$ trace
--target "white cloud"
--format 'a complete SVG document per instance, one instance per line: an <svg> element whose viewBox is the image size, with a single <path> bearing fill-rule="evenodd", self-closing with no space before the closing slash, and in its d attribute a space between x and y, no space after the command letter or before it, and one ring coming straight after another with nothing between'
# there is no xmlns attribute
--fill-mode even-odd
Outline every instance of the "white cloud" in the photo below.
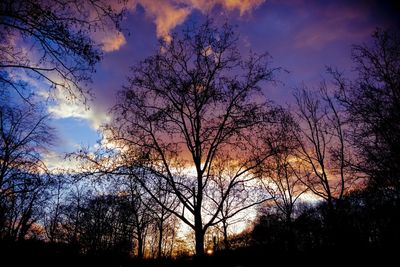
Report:
<svg viewBox="0 0 400 267"><path fill-rule="evenodd" d="M43 159L42 160L46 165L49 170L54 173L61 173L65 171L69 172L73 172L79 169L80 164L81 163L76 160L68 158L68 159L63 155L53 151L49 151L43 155Z"/></svg>
<svg viewBox="0 0 400 267"><path fill-rule="evenodd" d="M65 101L49 107L48 110L53 116L53 117L57 119L68 118L73 118L87 120L90 124L93 129L98 130L101 125L109 121L109 116L104 112L98 110L94 107L90 108L90 109L81 104L73 103L69 103Z"/></svg>
<svg viewBox="0 0 400 267"><path fill-rule="evenodd" d="M100 126L110 121L110 117L107 112L102 110L95 105L92 105L90 108L81 102L68 100L65 92L60 89L55 94L55 104L48 106L48 112L56 119L72 118L84 120L88 121L91 127L95 130L99 130Z"/></svg>

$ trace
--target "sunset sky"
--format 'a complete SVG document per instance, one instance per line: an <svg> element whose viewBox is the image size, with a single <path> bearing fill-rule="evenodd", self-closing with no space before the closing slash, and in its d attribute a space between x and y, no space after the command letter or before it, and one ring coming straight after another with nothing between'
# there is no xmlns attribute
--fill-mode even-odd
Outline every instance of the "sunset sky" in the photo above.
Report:
<svg viewBox="0 0 400 267"><path fill-rule="evenodd" d="M64 153L72 152L81 146L94 146L100 137L98 133L99 126L111 119L107 112L115 103L115 94L126 82L130 67L156 51L158 38L168 38L171 31L178 30L190 23L201 23L207 14L218 23L226 21L236 26L240 37L240 50L244 52L250 50L258 53L269 52L273 59L272 66L285 68L277 77L280 82L265 89L266 96L281 104L290 104L292 100L291 91L303 83L314 87L326 76L325 72L326 66L332 66L344 71L347 75L351 75L351 45L367 42L376 27L399 29L400 22L399 7L393 4L396 1L343 1L291 0L287 1L241 0L135 0L128 3L128 11L122 23L123 31L120 33L110 29L95 33L94 39L103 43L104 58L97 66L91 87L94 98L86 108L82 103L70 104L61 93L48 109L53 115L52 125L56 128L59 140L44 160L52 167L63 165L61 158Z"/></svg>

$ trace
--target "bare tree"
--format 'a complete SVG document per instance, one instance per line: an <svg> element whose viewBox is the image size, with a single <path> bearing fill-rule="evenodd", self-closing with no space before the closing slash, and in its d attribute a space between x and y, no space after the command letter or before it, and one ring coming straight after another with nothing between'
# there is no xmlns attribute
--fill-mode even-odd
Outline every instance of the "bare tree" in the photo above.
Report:
<svg viewBox="0 0 400 267"><path fill-rule="evenodd" d="M157 254L157 258L160 259L168 254L166 250L166 242L165 238L168 234L170 228L173 232L175 227L173 224L172 229L168 224L168 222L173 222L173 214L168 210L177 210L179 203L175 195L171 193L168 186L164 180L158 179L156 184L154 184L152 189L154 196L157 196L158 200L163 204L161 205L149 196L144 203L146 207L151 213L150 215L157 232L157 243L156 248Z"/></svg>
<svg viewBox="0 0 400 267"><path fill-rule="evenodd" d="M271 196L273 202L275 206L284 217L286 224L290 225L292 221L296 203L298 199L309 189L303 185L300 175L301 175L301 167L294 153L289 153L292 151L286 151L275 155L274 156L269 163L268 169L269 169L268 173L264 179L265 188Z"/></svg>
<svg viewBox="0 0 400 267"><path fill-rule="evenodd" d="M108 1L99 0L81 1L74 1L60 0L56 1L40 0L35 1L23 0L6 0L0 2L0 83L3 88L14 89L23 99L28 99L31 91L25 90L30 78L43 80L53 88L65 89L71 98L86 97L86 90L84 86L90 79L89 73L93 71L94 64L100 60L101 52L89 34L95 29L99 30L106 24L112 23L117 26L121 16L121 12L116 11Z"/></svg>
<svg viewBox="0 0 400 267"><path fill-rule="evenodd" d="M350 155L345 138L345 126L343 121L342 114L334 100L329 94L326 84L322 83L320 87L319 93L312 92L308 88L304 88L298 91L295 95L298 107L297 116L299 120L300 130L297 139L299 146L298 152L299 159L303 164L303 174L301 180L314 194L326 200L330 209L334 208L334 201L342 199L347 186L349 186L352 179L351 175L347 175L348 166L350 161Z"/></svg>
<svg viewBox="0 0 400 267"><path fill-rule="evenodd" d="M369 177L369 185L376 189L386 193L394 193L398 195L400 191L400 144L399 140L400 126L400 52L400 38L397 32L377 29L373 35L373 42L369 45L365 44L354 46L352 52L355 73L357 77L354 81L346 80L340 71L332 70L333 75L337 83L339 99L347 112L347 118L351 125L353 130L350 137L358 155L356 170L365 174Z"/></svg>
<svg viewBox="0 0 400 267"><path fill-rule="evenodd" d="M132 171L145 171L146 175L138 177L142 185L155 201L179 218L195 231L196 247L196 254L200 256L204 254L204 235L208 228L219 223L218 217L226 200L236 188L255 183L259 177L257 173L258 168L273 152L261 137L269 128L270 123L277 121L278 113L264 98L260 89L260 82L271 81L274 69L269 68L267 55L258 56L252 53L247 60L242 60L237 48L237 39L231 27L225 25L219 30L209 21L199 27L185 31L180 35L174 34L170 43L161 42L159 53L148 58L133 68L133 75L129 80L129 85L120 92L117 105L113 108L114 124L107 128L109 141L119 148L121 153L129 153L132 160L124 163L133 166ZM211 200L206 193L213 182L216 160L228 154L236 158L236 163L231 166L233 175L228 179L226 188L219 196L218 203L211 212L206 210ZM145 181L141 177L156 177L164 180L180 202L181 212L169 208L160 201ZM264 201L268 197L264 195L251 203L244 205L227 217L231 217L239 212Z"/></svg>
<svg viewBox="0 0 400 267"><path fill-rule="evenodd" d="M12 234L13 238L23 238L30 226L35 221L34 214L35 210L44 196L45 190L49 182L45 165L41 160L41 153L44 152L51 143L53 138L52 130L47 124L47 117L39 114L36 110L31 107L18 107L11 104L6 105L3 101L0 106L0 206L1 228L17 234Z"/></svg>
<svg viewBox="0 0 400 267"><path fill-rule="evenodd" d="M207 197L210 201L205 209L207 213L205 214L210 216L219 208L221 212L217 215L216 222L220 222L215 226L223 234L223 244L225 249L230 249L229 234L229 226L245 221L245 214L242 213L248 209L243 209L243 207L251 206L260 199L260 194L265 193L259 188L257 183L252 185L244 183L231 189L230 194L227 195L223 202L221 202L221 196L223 196L229 186L231 181L236 174L236 170L235 166L236 162L235 158L228 155L224 155L215 160L214 165L214 171L212 177L210 177L210 184L207 191L204 192ZM262 196L261 200L266 200Z"/></svg>
<svg viewBox="0 0 400 267"><path fill-rule="evenodd" d="M271 195L271 200L275 205L279 212L284 215L284 219L288 225L291 223L295 205L301 195L307 191L307 187L303 185L301 178L301 165L296 151L300 148L296 138L296 136L300 130L292 115L288 110L285 110L281 122L276 129L268 139L273 142L270 146L276 148L276 153L271 156L269 160L264 163L264 172L263 181L265 190Z"/></svg>
<svg viewBox="0 0 400 267"><path fill-rule="evenodd" d="M47 237L50 242L58 242L62 240L63 236L61 226L61 222L63 199L63 195L65 192L64 188L66 184L66 175L60 174L55 174L52 179L52 183L49 185L50 193L49 199L46 205L46 211L45 215L43 219L43 225L45 229Z"/></svg>
<svg viewBox="0 0 400 267"><path fill-rule="evenodd" d="M137 181L131 177L128 180L127 189L127 196L129 200L129 204L126 208L131 211L131 216L132 218L131 223L133 227L133 237L137 242L137 256L140 260L145 256L145 247L147 231L151 221L151 212L149 209L150 206L147 202L146 196L146 192L140 185Z"/></svg>

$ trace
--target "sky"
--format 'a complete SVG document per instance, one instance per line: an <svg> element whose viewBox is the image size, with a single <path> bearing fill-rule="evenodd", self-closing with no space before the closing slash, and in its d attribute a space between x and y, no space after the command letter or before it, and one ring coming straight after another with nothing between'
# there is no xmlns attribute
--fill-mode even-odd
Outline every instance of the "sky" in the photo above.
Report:
<svg viewBox="0 0 400 267"><path fill-rule="evenodd" d="M99 129L102 124L112 120L108 112L115 103L117 93L127 82L131 67L157 51L157 39L170 39L170 33L183 28L190 23L202 24L207 15L218 23L226 21L235 26L239 35L239 49L244 53L250 50L259 53L268 52L272 58L271 67L281 67L284 71L279 72L276 78L279 82L264 89L266 96L278 104L287 105L293 102L292 91L303 84L314 87L323 79L329 78L326 74L326 66L336 67L351 77L351 45L356 44L369 43L372 32L377 28L400 29L400 8L394 1L344 1L290 0L286 1L270 0L128 0L128 11L123 20L121 33L111 28L94 34L93 38L102 44L104 55L102 61L98 64L90 87L94 97L88 105L68 102L61 93L47 109L52 115L52 124L59 137L44 159L50 168L63 167L67 164L63 158L65 153L76 151L80 146L93 147L100 139Z"/></svg>

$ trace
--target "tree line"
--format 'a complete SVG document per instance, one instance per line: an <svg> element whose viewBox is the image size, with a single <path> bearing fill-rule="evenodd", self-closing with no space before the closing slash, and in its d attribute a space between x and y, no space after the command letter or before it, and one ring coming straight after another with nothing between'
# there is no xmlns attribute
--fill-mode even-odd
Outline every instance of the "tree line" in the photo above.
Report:
<svg viewBox="0 0 400 267"><path fill-rule="evenodd" d="M209 19L204 23L173 34L168 41L162 39L153 55L133 66L127 84L118 92L116 105L110 110L113 121L101 128L102 140L97 148L82 149L68 156L80 163L77 172L49 171L43 161L43 154L57 140L42 106L33 103L34 91L22 80L12 78L14 69L32 74L35 79L49 82L51 90L66 90L73 96L85 96L82 89L101 54L87 34L92 22L83 20L68 2L60 1L46 12L38 12L47 6L45 1L23 5L24 0L1 3L0 35L5 36L21 36L34 43L43 54L38 62L20 58L26 55L9 43L10 38L2 38L0 54L1 94L0 127L0 238L6 240L41 239L54 244L68 244L79 253L97 255L105 252L154 258L176 257L194 254L201 258L207 253L251 247L256 251L303 252L307 253L344 248L386 249L399 240L399 161L400 93L399 38L393 31L377 29L370 44L355 45L352 50L353 78L349 79L339 70L328 68L330 80L321 82L318 88L299 87L294 93L295 103L290 108L278 105L267 99L265 88L276 81L281 68L272 67L270 55L249 52L244 56L238 45L238 37L233 27L227 24L218 26ZM79 8L96 8L99 22L105 19L118 26L118 14L101 1L90 1L90 5ZM241 234L231 232L231 227L250 213L258 214L254 227ZM61 84L51 74L55 70L63 80ZM14 102L14 94L21 96Z"/></svg>

